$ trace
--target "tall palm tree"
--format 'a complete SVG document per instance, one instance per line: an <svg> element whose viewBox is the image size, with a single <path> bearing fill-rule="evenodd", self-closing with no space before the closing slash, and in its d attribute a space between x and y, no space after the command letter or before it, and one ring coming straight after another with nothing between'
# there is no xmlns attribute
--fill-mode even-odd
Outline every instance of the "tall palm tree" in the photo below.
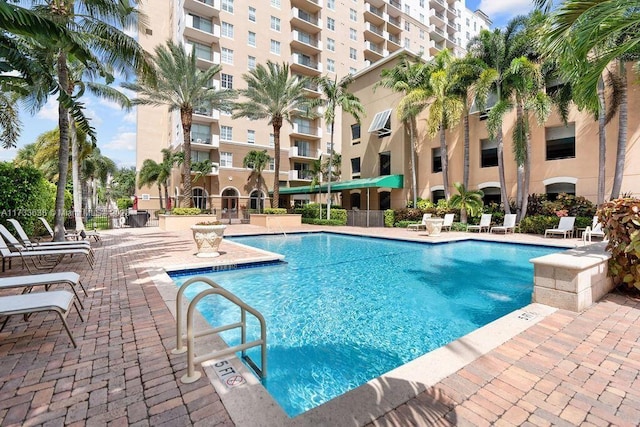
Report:
<svg viewBox="0 0 640 427"><path fill-rule="evenodd" d="M285 120L291 124L293 113L297 111L308 111L312 104L303 92L310 79L304 77L293 77L289 75L289 67L287 63L279 64L267 60L267 65L258 65L248 73L242 75L248 87L239 91L245 100L234 105L233 118L248 118L252 120L268 120L268 124L272 124L274 136L274 154L275 162L272 207L278 208L279 204L280 141L280 132Z"/></svg>
<svg viewBox="0 0 640 427"><path fill-rule="evenodd" d="M160 45L155 48L155 54L152 60L156 75L140 78L136 83L123 83L122 86L136 92L138 96L132 103L136 105L168 106L169 111L179 111L183 135L182 152L184 156L181 170L183 190L183 196L181 205L188 207L193 205L192 195L191 164L191 132L194 109L205 107L209 110L213 109L229 111L231 106L230 101L234 96L234 92L230 90L219 90L211 86L212 78L222 70L221 65L215 65L205 70L200 70L197 66L197 58L195 54L195 49L191 52L187 52L182 44L168 40L165 45Z"/></svg>
<svg viewBox="0 0 640 427"><path fill-rule="evenodd" d="M161 184L164 190L164 194L166 202L166 209L169 210L172 208L168 188L172 170L176 165L178 161L176 154L171 149L165 148L161 150L162 156L162 161L163 162L159 163L160 169L158 180Z"/></svg>
<svg viewBox="0 0 640 427"><path fill-rule="evenodd" d="M311 193L318 185L318 194L319 218L322 219L322 212L321 191L321 187L323 179L324 171L322 164L322 157L316 159L311 162L309 170L309 174L311 177L311 181L309 186Z"/></svg>
<svg viewBox="0 0 640 427"><path fill-rule="evenodd" d="M243 159L243 167L252 169L249 179L255 178L257 183L257 188L259 193L258 208L258 213L260 213L262 204L262 191L264 186L262 172L268 165L271 159L266 150L258 151L260 150L250 150Z"/></svg>
<svg viewBox="0 0 640 427"><path fill-rule="evenodd" d="M161 166L157 162L152 159L145 159L143 162L139 172L138 173L138 189L140 189L144 186L148 186L157 185L158 192L159 196L159 201L160 209L164 209L163 203L162 188L162 183L160 179L161 170Z"/></svg>
<svg viewBox="0 0 640 427"><path fill-rule="evenodd" d="M100 150L97 147L92 150L90 154L82 160L82 178L88 182L88 189L87 206L90 212L98 206L98 184L104 188L106 188L108 177L115 175L117 168L115 162L108 157L101 154Z"/></svg>
<svg viewBox="0 0 640 427"><path fill-rule="evenodd" d="M361 121L361 117L364 113L364 107L358 98L353 94L348 91L348 86L353 80L350 74L338 81L337 76L332 80L327 75L319 80L319 87L324 97L325 110L324 117L326 123L331 126L330 137L330 144L328 164L329 172L332 169L335 119L336 115L336 111L339 107L341 111L352 115L359 125ZM331 181L332 177L330 173L327 176L327 219L330 219L331 199Z"/></svg>
<svg viewBox="0 0 640 427"><path fill-rule="evenodd" d="M427 69L422 62L414 61L407 56L403 56L393 68L382 70L379 81L374 85L374 89L379 86L389 88L395 92L402 93L406 96L410 92L426 85L428 77ZM417 193L418 189L416 165L415 157L418 143L417 136L417 128L416 117L427 105L423 103L407 103L398 106L398 117L409 131L410 152L411 156L412 186L412 198L414 208L417 204Z"/></svg>
<svg viewBox="0 0 640 427"><path fill-rule="evenodd" d="M468 43L468 50L472 56L481 59L487 66L495 71L495 78L492 89L496 96L497 102L491 108L488 114L487 127L490 138L496 141L498 162L498 171L503 208L506 214L511 213L507 191L504 166L503 125L504 116L511 108L510 100L505 95L505 89L507 73L513 59L523 56L530 49L529 45L531 41L521 36L526 24L526 18L521 16L511 20L504 29L496 29L492 31L483 30ZM486 103L486 99L477 98L481 105Z"/></svg>
<svg viewBox="0 0 640 427"><path fill-rule="evenodd" d="M467 190L463 184L457 182L453 184L459 194L452 195L449 201L451 207L458 208L460 209L460 219L461 223L466 224L467 222L467 214L474 216L482 210L484 193L480 190Z"/></svg>

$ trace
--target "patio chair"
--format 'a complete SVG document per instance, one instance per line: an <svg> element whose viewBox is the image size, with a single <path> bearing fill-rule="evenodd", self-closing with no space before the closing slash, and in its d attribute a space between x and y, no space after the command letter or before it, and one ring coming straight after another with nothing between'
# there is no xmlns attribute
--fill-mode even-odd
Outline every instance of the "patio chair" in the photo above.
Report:
<svg viewBox="0 0 640 427"><path fill-rule="evenodd" d="M71 272L57 272L55 273L34 274L30 275L15 276L0 278L0 289L23 288L23 293L31 292L32 288L38 286L45 286L45 291L49 291L50 287L55 284L64 284L69 285L79 303L81 308L85 309L75 287L80 287L86 297L88 295L86 290L80 279L79 273Z"/></svg>
<svg viewBox="0 0 640 427"><path fill-rule="evenodd" d="M426 223L427 218L431 218L432 214L430 213L425 213L423 215L421 223L415 224L410 224L407 226L407 230L412 231L416 231L427 228Z"/></svg>
<svg viewBox="0 0 640 427"><path fill-rule="evenodd" d="M483 231L489 232L492 218L492 214L488 213L490 214L482 214L479 225L470 225L467 227L467 231L477 231L480 233Z"/></svg>
<svg viewBox="0 0 640 427"><path fill-rule="evenodd" d="M59 291L41 292L16 295L0 296L0 316L7 316L0 326L0 331L3 330L10 316L17 315L28 315L39 312L54 311L59 317L74 347L78 348L66 320L66 318L73 304L82 322L85 322L76 303L74 294L64 290Z"/></svg>
<svg viewBox="0 0 640 427"><path fill-rule="evenodd" d="M515 232L516 220L516 214L506 214L504 218L503 226L495 226L490 228L490 233L497 232L502 232L506 234L510 232L513 233Z"/></svg>
<svg viewBox="0 0 640 427"><path fill-rule="evenodd" d="M561 217L559 223L557 227L552 229L546 229L545 232L544 237L552 236L557 235L562 235L563 238L572 237L574 228L575 221L575 217Z"/></svg>
<svg viewBox="0 0 640 427"><path fill-rule="evenodd" d="M598 237L606 240L606 236L602 227L602 223L600 223L597 216L593 216L592 226L587 226L582 235L582 238L584 243L588 242L592 242L592 237Z"/></svg>
<svg viewBox="0 0 640 427"><path fill-rule="evenodd" d="M443 221L443 223L441 229L443 231L450 231L453 223L454 222L455 214L445 214Z"/></svg>
<svg viewBox="0 0 640 427"><path fill-rule="evenodd" d="M28 249L48 249L52 247L68 248L72 247L81 248L85 248L89 250L93 253L89 242L84 240L76 241L67 241L57 242L53 241L49 242L38 242L34 243L31 241L21 225L16 219L8 219L14 228L18 235L18 237L24 247Z"/></svg>
<svg viewBox="0 0 640 427"><path fill-rule="evenodd" d="M70 232L65 229L65 238L69 240L76 240L76 241L84 239L85 237L90 238L94 238L95 242L100 240L100 236L98 232L94 230L95 231L82 230L78 232ZM46 218L42 217L38 217L42 223L45 228L52 238L54 238L54 231L51 227Z"/></svg>
<svg viewBox="0 0 640 427"><path fill-rule="evenodd" d="M47 270L51 271L62 259L66 255L72 256L75 255L84 255L92 270L94 265L94 260L92 252L85 248L53 246L47 249L29 249L22 246L18 240L2 225L0 225L0 254L3 259L3 272L5 267L5 259L20 258L31 274L34 272L26 261L31 261L36 270ZM13 247L13 252L9 247Z"/></svg>

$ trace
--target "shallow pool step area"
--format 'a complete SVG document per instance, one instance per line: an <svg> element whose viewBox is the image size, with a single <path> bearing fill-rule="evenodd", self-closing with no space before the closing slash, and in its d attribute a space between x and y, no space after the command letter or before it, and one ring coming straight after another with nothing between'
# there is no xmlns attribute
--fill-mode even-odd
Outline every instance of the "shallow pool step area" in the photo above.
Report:
<svg viewBox="0 0 640 427"><path fill-rule="evenodd" d="M558 308L579 312L584 310L615 288L612 279L607 276L610 254L605 250L607 242L594 244L532 259L530 262L534 264L534 281L533 302L544 304Z"/></svg>

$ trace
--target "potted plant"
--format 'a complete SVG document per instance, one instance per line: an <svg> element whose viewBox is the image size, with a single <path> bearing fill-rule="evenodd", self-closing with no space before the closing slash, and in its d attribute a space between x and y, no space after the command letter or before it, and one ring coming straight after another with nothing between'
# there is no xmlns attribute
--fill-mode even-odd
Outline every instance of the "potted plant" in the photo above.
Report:
<svg viewBox="0 0 640 427"><path fill-rule="evenodd" d="M196 243L198 251L197 256L200 257L216 257L220 255L218 249L223 237L226 226L219 221L215 220L216 221L205 221L199 222L191 226L193 237Z"/></svg>

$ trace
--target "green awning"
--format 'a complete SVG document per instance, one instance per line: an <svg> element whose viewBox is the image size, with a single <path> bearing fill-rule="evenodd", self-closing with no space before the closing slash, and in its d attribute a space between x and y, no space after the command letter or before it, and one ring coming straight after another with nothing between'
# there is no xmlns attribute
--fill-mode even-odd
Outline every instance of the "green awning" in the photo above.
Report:
<svg viewBox="0 0 640 427"><path fill-rule="evenodd" d="M331 182L331 192L339 192L344 190L348 190L366 188L389 188L396 189L403 188L403 175L387 175L370 178L365 178L346 181ZM284 187L280 188L280 195L295 194L304 194L326 192L328 184L324 183L320 186L315 186L312 190L310 186L288 187Z"/></svg>

